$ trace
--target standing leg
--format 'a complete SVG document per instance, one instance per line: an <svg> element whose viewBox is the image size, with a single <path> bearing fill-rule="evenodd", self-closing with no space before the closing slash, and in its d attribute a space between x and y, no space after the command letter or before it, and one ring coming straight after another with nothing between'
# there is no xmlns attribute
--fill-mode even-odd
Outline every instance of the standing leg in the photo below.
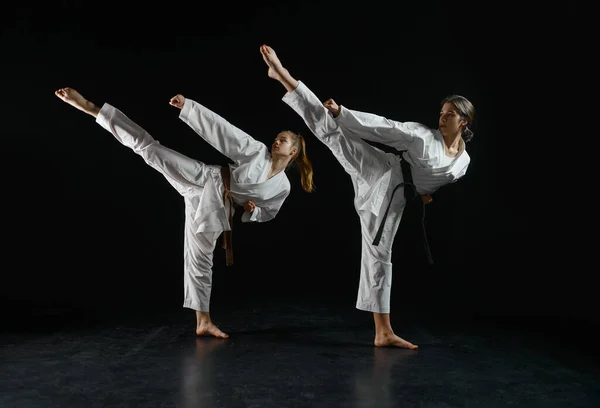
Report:
<svg viewBox="0 0 600 408"><path fill-rule="evenodd" d="M210 315L210 300L212 288L212 277L213 255L217 240L221 234L221 231L197 233L198 223L195 219L197 197L189 198L185 196L185 212L184 259L184 307L195 310L197 323L196 328L196 336L212 336L220 338L229 338L227 334L221 331L212 321Z"/></svg>
<svg viewBox="0 0 600 408"><path fill-rule="evenodd" d="M361 265L358 296L356 306L360 310L372 312L375 326L375 336L374 345L378 347L399 347L417 350L417 346L396 335L392 328L390 318L390 308L392 277L392 245L404 211L405 203L403 193L400 188L394 196L379 245L373 246L373 226L378 224L378 217L367 211L359 211L362 239ZM388 195L384 202L389 202L392 189L388 189Z"/></svg>

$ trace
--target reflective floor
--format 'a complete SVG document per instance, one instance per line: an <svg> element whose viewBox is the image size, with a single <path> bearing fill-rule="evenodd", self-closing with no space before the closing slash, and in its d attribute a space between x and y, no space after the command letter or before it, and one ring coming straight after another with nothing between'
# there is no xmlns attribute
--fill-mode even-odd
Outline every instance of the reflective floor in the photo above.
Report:
<svg viewBox="0 0 600 408"><path fill-rule="evenodd" d="M194 313L184 308L161 311L97 314L60 308L29 311L29 324L12 325L1 335L0 407L12 408L29 407L431 407L600 407L600 359L582 329L574 326L549 328L538 322L515 322L477 318L451 320L430 315L405 314L392 319L397 334L419 345L419 351L373 347L372 318L366 313L313 299L241 300L229 308L222 305L213 314L214 322L230 335L230 339L197 338L194 334Z"/></svg>

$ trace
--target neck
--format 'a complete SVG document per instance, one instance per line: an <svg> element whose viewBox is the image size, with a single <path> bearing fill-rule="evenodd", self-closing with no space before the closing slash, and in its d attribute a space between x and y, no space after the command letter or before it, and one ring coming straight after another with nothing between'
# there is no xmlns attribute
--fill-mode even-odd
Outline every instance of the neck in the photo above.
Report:
<svg viewBox="0 0 600 408"><path fill-rule="evenodd" d="M450 150L458 150L460 145L460 142L461 138L460 133L458 133L454 135L443 136L446 147Z"/></svg>
<svg viewBox="0 0 600 408"><path fill-rule="evenodd" d="M285 170L288 165L290 161L290 159L286 157L285 158L272 156L271 175L274 175L279 173L280 172Z"/></svg>

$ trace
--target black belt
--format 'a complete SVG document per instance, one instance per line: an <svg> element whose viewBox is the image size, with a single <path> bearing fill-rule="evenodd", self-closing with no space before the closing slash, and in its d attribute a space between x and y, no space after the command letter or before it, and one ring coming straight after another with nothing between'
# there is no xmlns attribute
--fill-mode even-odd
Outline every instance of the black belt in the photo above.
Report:
<svg viewBox="0 0 600 408"><path fill-rule="evenodd" d="M420 197L416 190L413 180L410 164L400 155L401 163L400 161L404 181L395 186L389 201L388 206L385 212L374 240L372 244L376 246L379 244L383 231L384 226L395 192L399 187L404 186L404 194L407 204L412 200ZM427 255L429 264L433 264L433 261L427 238L425 223L425 202L420 199L422 206L422 218L421 222L422 226L422 233L425 250Z"/></svg>

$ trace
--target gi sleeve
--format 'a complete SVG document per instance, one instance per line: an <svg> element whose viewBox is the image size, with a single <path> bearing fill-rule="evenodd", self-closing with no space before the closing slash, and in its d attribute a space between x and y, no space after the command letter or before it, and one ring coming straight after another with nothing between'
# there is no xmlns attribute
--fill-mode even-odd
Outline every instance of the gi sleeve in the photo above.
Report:
<svg viewBox="0 0 600 408"><path fill-rule="evenodd" d="M252 213L244 212L241 218L242 222L266 222L271 220L275 218L283 204L290 192L290 190L283 190L282 192L269 200L263 203L259 206L257 205Z"/></svg>
<svg viewBox="0 0 600 408"><path fill-rule="evenodd" d="M223 118L202 105L186 97L184 105L178 117L206 141L227 157L233 161L238 165L249 157L258 154L264 154L269 151L264 144L254 139L249 135L231 124Z"/></svg>
<svg viewBox="0 0 600 408"><path fill-rule="evenodd" d="M398 122L378 115L349 109L340 105L340 113L335 119L342 129L346 129L361 138L367 140L380 143L394 148L398 150L406 150L414 140L422 137L424 126L416 122Z"/></svg>

